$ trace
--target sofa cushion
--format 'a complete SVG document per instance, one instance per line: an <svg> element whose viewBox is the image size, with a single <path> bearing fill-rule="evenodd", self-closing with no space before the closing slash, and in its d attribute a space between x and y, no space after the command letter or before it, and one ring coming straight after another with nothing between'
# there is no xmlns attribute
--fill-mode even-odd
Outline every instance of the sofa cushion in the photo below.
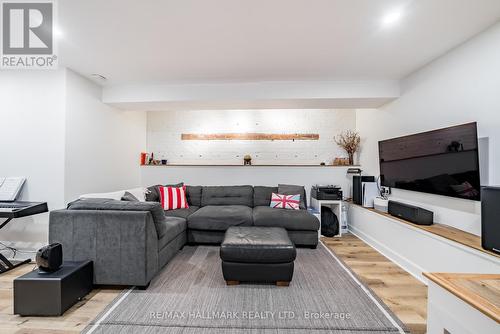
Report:
<svg viewBox="0 0 500 334"><path fill-rule="evenodd" d="M227 205L229 206L217 205L214 206L210 205L201 208L189 216L188 217L188 228L198 230L226 231L229 226L252 226L252 208L241 205Z"/></svg>
<svg viewBox="0 0 500 334"><path fill-rule="evenodd" d="M278 193L280 194L291 195L300 194L300 209L303 210L307 209L307 197L306 192L304 187L299 185L293 185L279 184L278 187Z"/></svg>
<svg viewBox="0 0 500 334"><path fill-rule="evenodd" d="M177 217L187 219L187 217L199 209L199 207L197 206L189 206L189 208L182 209L170 210L165 211L165 216L170 217Z"/></svg>
<svg viewBox="0 0 500 334"><path fill-rule="evenodd" d="M158 187L160 186L173 187L180 187L185 186L183 182L176 184L156 185L146 188L146 193L145 197L146 201L159 202L160 202L160 196Z"/></svg>
<svg viewBox="0 0 500 334"><path fill-rule="evenodd" d="M163 223L165 227L165 234L159 239L158 244L158 252L166 245L180 234L185 233L187 224L185 219L177 217L167 217Z"/></svg>
<svg viewBox="0 0 500 334"><path fill-rule="evenodd" d="M249 207L253 207L253 187L248 185L241 186L206 186L202 188L202 206L225 205L244 205Z"/></svg>
<svg viewBox="0 0 500 334"><path fill-rule="evenodd" d="M256 226L282 227L288 230L297 230L318 231L320 224L317 218L306 210L292 210L272 208L268 206L258 206L253 209L253 224Z"/></svg>
<svg viewBox="0 0 500 334"><path fill-rule="evenodd" d="M159 239L167 232L164 223L166 218L163 209L159 203L155 202L144 202L122 201L108 199L90 198L88 199L80 199L73 202L69 203L67 208L70 210L97 210L120 211L149 211L152 216Z"/></svg>
<svg viewBox="0 0 500 334"><path fill-rule="evenodd" d="M201 206L202 188L201 186L186 186L186 195L188 202L189 206L195 206L199 207Z"/></svg>
<svg viewBox="0 0 500 334"><path fill-rule="evenodd" d="M269 206L272 194L273 193L278 193L278 187L259 186L255 186L254 189L254 198L253 196L254 202L254 206Z"/></svg>

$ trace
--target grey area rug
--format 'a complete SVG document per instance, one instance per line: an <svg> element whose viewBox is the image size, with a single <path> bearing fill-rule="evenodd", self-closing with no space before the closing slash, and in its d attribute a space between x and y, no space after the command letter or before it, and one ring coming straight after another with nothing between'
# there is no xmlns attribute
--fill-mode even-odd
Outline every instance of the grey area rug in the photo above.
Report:
<svg viewBox="0 0 500 334"><path fill-rule="evenodd" d="M226 286L222 275L218 246L185 246L151 283L150 287L144 291L134 289L126 290L119 296L85 329L83 333L186 333L226 334L257 333L354 333L408 333L398 318L331 252L321 243L317 249L298 249L293 280L289 287L257 284L242 284L235 286Z"/></svg>

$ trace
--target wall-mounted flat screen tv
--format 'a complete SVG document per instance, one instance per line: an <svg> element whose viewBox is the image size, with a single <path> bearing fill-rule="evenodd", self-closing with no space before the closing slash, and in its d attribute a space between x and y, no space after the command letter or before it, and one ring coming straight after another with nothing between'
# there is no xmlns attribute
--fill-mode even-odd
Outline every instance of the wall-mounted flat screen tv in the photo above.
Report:
<svg viewBox="0 0 500 334"><path fill-rule="evenodd" d="M385 140L379 142L379 154L381 181L382 186L460 198L480 201L480 177L477 130L477 123L469 123L461 125Z"/></svg>

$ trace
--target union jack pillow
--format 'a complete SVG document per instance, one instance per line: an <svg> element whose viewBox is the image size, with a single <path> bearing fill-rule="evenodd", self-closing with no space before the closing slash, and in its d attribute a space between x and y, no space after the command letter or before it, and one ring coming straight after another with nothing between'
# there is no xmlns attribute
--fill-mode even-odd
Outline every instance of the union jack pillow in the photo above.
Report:
<svg viewBox="0 0 500 334"><path fill-rule="evenodd" d="M270 207L274 208L278 208L295 210L299 210L300 200L300 194L292 195L286 195L274 193L272 193L270 205Z"/></svg>
<svg viewBox="0 0 500 334"><path fill-rule="evenodd" d="M185 186L181 187L176 187L160 186L158 188L160 196L160 201L162 206L164 210L172 210L185 208L189 207L186 197L186 190Z"/></svg>

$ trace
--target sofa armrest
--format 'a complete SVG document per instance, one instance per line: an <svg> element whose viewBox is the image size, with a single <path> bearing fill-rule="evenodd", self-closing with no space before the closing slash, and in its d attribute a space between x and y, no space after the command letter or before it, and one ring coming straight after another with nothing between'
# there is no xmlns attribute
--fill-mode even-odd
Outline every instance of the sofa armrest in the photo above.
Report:
<svg viewBox="0 0 500 334"><path fill-rule="evenodd" d="M158 270L158 239L152 216L149 212L133 211L58 210L50 212L49 225L49 242L60 242L63 247L63 260L68 261L75 261L92 260L94 264L94 284L119 285L131 285L146 286Z"/></svg>

